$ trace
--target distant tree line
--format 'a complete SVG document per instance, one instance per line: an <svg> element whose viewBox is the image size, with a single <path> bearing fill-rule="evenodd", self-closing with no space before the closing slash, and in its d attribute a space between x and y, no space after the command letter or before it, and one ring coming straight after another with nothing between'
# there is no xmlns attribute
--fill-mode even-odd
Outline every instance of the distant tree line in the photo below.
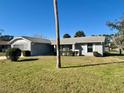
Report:
<svg viewBox="0 0 124 93"><path fill-rule="evenodd" d="M11 35L2 35L2 34L4 31L4 29L0 29L0 40L9 41L13 39L15 37Z"/></svg>
<svg viewBox="0 0 124 93"><path fill-rule="evenodd" d="M93 36L104 36L111 37L115 35L113 34L99 34L97 35L90 35Z"/></svg>
<svg viewBox="0 0 124 93"><path fill-rule="evenodd" d="M15 36L7 35L1 35L0 38L0 40L9 41L13 39L14 37Z"/></svg>
<svg viewBox="0 0 124 93"><path fill-rule="evenodd" d="M106 37L105 47L106 46L107 46L111 49L114 49L118 47L114 44L116 43L113 43L113 40L114 34L100 34L98 35L91 35L94 36L102 36Z"/></svg>

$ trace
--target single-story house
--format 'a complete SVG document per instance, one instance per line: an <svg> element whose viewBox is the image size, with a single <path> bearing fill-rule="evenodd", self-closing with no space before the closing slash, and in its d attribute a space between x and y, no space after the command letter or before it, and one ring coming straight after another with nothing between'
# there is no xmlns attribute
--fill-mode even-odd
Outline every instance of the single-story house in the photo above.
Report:
<svg viewBox="0 0 124 93"><path fill-rule="evenodd" d="M0 52L5 52L6 49L10 48L10 44L8 43L9 41L0 40Z"/></svg>
<svg viewBox="0 0 124 93"><path fill-rule="evenodd" d="M103 56L103 55L105 51L105 44L106 40L105 37L101 36L94 36L92 37L85 37L69 38L61 39L60 42L61 51L69 51L67 50L71 51L76 52L76 55L83 56L93 56L93 52L97 52L101 55ZM26 50L24 51L30 51L31 53L31 55L48 55L52 53L56 52L56 42L52 40L38 38L23 36L21 37L17 37L10 41L10 43L12 48L18 48L22 50L22 51Z"/></svg>
<svg viewBox="0 0 124 93"><path fill-rule="evenodd" d="M51 41L47 39L35 38L33 37L24 36L20 37L17 37L13 39L8 43L10 43L12 48L18 48L22 50L23 51L30 51L32 56L39 55L48 55L51 51L52 50L51 45Z"/></svg>
<svg viewBox="0 0 124 93"><path fill-rule="evenodd" d="M89 56L93 56L93 52L97 52L103 56L104 51L105 52L104 48L105 50L105 46L104 46L106 41L105 37L101 36L94 36L92 37L83 37L71 38L67 38L60 40L60 44L61 46L60 47L62 51L69 50L76 51L79 53L76 55ZM55 41L51 41L51 43L54 47L55 49L56 47L56 42Z"/></svg>

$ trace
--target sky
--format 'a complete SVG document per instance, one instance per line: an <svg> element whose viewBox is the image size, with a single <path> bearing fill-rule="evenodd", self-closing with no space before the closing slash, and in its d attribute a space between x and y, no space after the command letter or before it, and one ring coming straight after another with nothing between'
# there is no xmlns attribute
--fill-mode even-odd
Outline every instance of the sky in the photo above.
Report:
<svg viewBox="0 0 124 93"><path fill-rule="evenodd" d="M58 0L59 13L60 27L60 33L61 37L66 33L71 34L69 35L74 36L75 32L81 30L83 30L87 36L93 35L96 34L110 34L115 32L111 30L106 26L106 21L115 21L115 20L120 18L120 17L124 16L124 0ZM44 38L55 39L56 34L55 31L54 11L53 6L53 0L0 0L0 28L4 30L3 34L8 34L16 36L25 36L23 35L30 36L38 36L42 35Z"/></svg>

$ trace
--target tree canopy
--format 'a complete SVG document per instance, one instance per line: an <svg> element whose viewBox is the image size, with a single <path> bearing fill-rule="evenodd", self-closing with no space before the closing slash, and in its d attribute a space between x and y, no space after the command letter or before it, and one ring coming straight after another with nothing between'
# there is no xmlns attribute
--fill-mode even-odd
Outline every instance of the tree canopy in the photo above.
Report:
<svg viewBox="0 0 124 93"><path fill-rule="evenodd" d="M9 41L13 39L14 37L15 36L9 35L3 35L4 29L0 29L0 40Z"/></svg>
<svg viewBox="0 0 124 93"><path fill-rule="evenodd" d="M64 34L63 37L64 38L70 38L72 37L68 34Z"/></svg>
<svg viewBox="0 0 124 93"><path fill-rule="evenodd" d="M124 19L119 20L121 21L111 22L112 21L108 22L107 21L107 26L111 28L112 29L114 29L118 31L115 35L113 39L113 41L115 44L120 50L120 55L122 52L121 51L124 47Z"/></svg>
<svg viewBox="0 0 124 93"><path fill-rule="evenodd" d="M86 36L84 32L85 31L77 31L74 36L75 37L85 37Z"/></svg>
<svg viewBox="0 0 124 93"><path fill-rule="evenodd" d="M9 41L13 39L14 37L15 36L7 35L1 35L0 38L0 40Z"/></svg>
<svg viewBox="0 0 124 93"><path fill-rule="evenodd" d="M115 29L119 32L116 32L120 35L124 35L124 18L119 21L113 22L111 21L107 22L108 27L112 28L110 29Z"/></svg>

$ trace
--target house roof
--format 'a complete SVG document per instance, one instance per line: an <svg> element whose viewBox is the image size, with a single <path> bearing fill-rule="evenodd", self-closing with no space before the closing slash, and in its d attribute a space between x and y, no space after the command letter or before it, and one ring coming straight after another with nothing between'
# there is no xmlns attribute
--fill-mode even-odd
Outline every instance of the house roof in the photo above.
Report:
<svg viewBox="0 0 124 93"><path fill-rule="evenodd" d="M105 37L103 36L94 36L90 37L83 37L71 38L67 38L60 40L60 44L62 45L66 44L70 44L83 43L101 43L105 42ZM56 44L55 40L51 40L52 45L55 45Z"/></svg>
<svg viewBox="0 0 124 93"><path fill-rule="evenodd" d="M6 41L0 40L0 45L9 45L9 42L8 44L9 41Z"/></svg>
<svg viewBox="0 0 124 93"><path fill-rule="evenodd" d="M50 40L41 38L30 37L26 36L21 36L24 38L32 42L37 43L51 43Z"/></svg>
<svg viewBox="0 0 124 93"><path fill-rule="evenodd" d="M50 40L46 39L38 38L26 36L21 36L23 37L17 37L10 41L10 43L12 43L16 40L21 39L25 39L30 41L34 43L43 43L50 44L51 43Z"/></svg>

